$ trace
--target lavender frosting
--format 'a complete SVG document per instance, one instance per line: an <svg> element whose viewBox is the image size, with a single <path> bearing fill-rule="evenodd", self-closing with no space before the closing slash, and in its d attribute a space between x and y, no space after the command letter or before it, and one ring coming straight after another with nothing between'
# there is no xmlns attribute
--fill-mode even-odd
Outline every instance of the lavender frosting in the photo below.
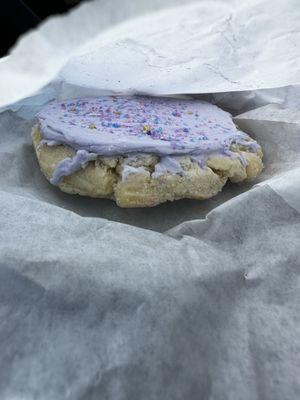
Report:
<svg viewBox="0 0 300 400"><path fill-rule="evenodd" d="M59 183L64 176L67 176L75 172L88 163L88 162L97 158L97 154L88 152L84 150L78 150L73 158L68 157L59 162L56 168L50 181L53 185Z"/></svg>
<svg viewBox="0 0 300 400"><path fill-rule="evenodd" d="M180 165L172 156L189 154L202 165L207 156L214 153L229 154L231 144L235 143L244 145L249 147L249 151L256 151L259 146L256 142L248 142L248 136L236 128L230 114L211 104L200 100L187 100L138 96L111 96L105 97L78 99L66 102L52 101L37 114L43 136L42 144L52 145L57 144L63 144L69 146L75 150L76 154L73 159L67 159L58 164L52 178L52 183L57 184L65 176L74 172L91 159L95 159L97 155L107 156L140 153L150 153L162 157L154 172L157 176L165 171L180 173Z"/></svg>

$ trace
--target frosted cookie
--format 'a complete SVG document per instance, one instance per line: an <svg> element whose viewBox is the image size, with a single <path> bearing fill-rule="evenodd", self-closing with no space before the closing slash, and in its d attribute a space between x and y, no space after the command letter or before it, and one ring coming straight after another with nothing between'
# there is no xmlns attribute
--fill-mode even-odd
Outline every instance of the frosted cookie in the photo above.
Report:
<svg viewBox="0 0 300 400"><path fill-rule="evenodd" d="M262 171L262 152L259 144L237 128L233 122L230 114L211 104L200 100L188 100L135 96L87 98L63 102L52 101L37 114L39 122L32 130L33 142L41 170L50 182L68 193L97 197L112 198L120 207L145 207L154 206L162 202L185 198L198 199L207 199L217 194L229 178L233 183L253 179Z"/></svg>

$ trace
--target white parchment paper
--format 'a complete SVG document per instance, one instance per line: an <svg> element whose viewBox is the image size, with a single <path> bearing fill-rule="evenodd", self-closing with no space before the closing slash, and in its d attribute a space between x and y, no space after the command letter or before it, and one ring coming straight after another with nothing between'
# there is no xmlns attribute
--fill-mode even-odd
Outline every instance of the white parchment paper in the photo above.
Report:
<svg viewBox="0 0 300 400"><path fill-rule="evenodd" d="M116 400L231 399L297 400L300 395L300 328L299 319L300 227L299 6L297 1L203 1L194 2L98 1L84 4L66 17L54 18L22 39L11 55L0 64L0 181L0 399L109 399ZM137 92L166 95L189 94L209 100L232 112L238 125L258 140L264 151L265 170L255 185L227 185L221 194L205 202L184 200L148 209L119 209L112 201L67 195L50 185L40 173L32 148L30 134L36 112L50 99L113 92ZM148 10L153 13L129 21Z"/></svg>

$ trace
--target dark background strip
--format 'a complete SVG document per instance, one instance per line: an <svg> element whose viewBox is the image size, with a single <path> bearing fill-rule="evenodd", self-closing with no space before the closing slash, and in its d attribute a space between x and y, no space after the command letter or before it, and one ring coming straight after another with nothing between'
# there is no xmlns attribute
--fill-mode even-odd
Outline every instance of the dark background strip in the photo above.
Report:
<svg viewBox="0 0 300 400"><path fill-rule="evenodd" d="M55 14L61 14L66 12L77 4L83 0L53 0L49 1L33 0L2 0L0 8L0 57L7 55L10 49L15 43L20 35L35 27L43 20L49 16Z"/></svg>

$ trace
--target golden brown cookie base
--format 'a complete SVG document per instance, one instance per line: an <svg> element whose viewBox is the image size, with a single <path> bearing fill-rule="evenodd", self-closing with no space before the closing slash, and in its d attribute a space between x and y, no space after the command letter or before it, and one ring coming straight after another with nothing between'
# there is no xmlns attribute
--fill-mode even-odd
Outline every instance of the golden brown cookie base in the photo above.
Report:
<svg viewBox="0 0 300 400"><path fill-rule="evenodd" d="M221 155L209 157L206 167L202 168L188 156L178 158L183 170L182 175L167 173L154 178L152 174L160 158L154 155L140 154L134 159L122 156L103 157L99 155L95 161L90 161L85 167L70 175L63 178L58 187L63 191L68 193L100 198L109 198L115 200L120 207L150 207L164 202L186 198L202 200L207 199L217 194L223 187L229 178L233 183L254 179L261 171L263 167L262 160L262 152L250 153L244 148L234 145L231 150L242 155L247 161L247 167L243 166L239 158ZM32 131L33 143L40 167L46 178L50 180L57 164L67 157L71 157L75 154L72 149L64 145L54 146L40 145L43 136L37 124ZM122 181L122 172L127 165L137 168L142 167L142 172L129 174L126 179Z"/></svg>

